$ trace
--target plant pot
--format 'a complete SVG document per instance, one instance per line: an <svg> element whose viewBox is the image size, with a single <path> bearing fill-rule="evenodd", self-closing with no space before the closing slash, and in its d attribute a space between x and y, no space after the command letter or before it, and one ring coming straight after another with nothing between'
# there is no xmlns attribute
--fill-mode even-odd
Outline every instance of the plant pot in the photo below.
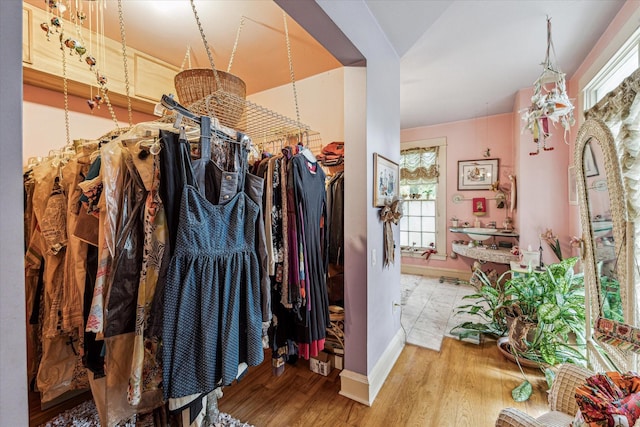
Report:
<svg viewBox="0 0 640 427"><path fill-rule="evenodd" d="M515 357L513 354L510 343L508 337L500 337L497 342L497 346L499 350L503 355L507 359L514 363L518 363L523 367L536 368L540 367L538 363L530 360L523 357L518 357L517 362Z"/></svg>
<svg viewBox="0 0 640 427"><path fill-rule="evenodd" d="M458 220L451 220L451 226L454 227L458 227Z"/></svg>

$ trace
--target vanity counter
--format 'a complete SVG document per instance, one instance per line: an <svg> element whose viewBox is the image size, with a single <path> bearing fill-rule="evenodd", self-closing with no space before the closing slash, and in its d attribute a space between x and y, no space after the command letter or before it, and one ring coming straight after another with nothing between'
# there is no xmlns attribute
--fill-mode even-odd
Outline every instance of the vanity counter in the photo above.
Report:
<svg viewBox="0 0 640 427"><path fill-rule="evenodd" d="M502 248L496 249L490 249L485 246L475 246L471 247L467 244L453 243L452 248L453 252L466 257L476 259L480 261L484 261L505 264L510 264L511 261L518 261L518 256L512 254L509 249Z"/></svg>
<svg viewBox="0 0 640 427"><path fill-rule="evenodd" d="M507 237L511 237L518 238L519 234L514 230L508 231L504 229L491 229L487 228L475 229L471 227L450 227L448 231L456 233L468 234L469 230L473 229L472 233L475 234L500 237L498 236Z"/></svg>

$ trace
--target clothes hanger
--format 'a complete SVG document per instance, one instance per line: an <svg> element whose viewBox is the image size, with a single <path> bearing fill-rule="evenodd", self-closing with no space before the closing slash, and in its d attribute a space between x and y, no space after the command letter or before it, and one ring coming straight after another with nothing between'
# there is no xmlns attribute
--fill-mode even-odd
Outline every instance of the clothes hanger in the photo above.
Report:
<svg viewBox="0 0 640 427"><path fill-rule="evenodd" d="M200 116L197 115L183 106L173 99L172 95L163 95L161 101L162 106L165 108L176 112L176 120L174 123L174 127L179 124L183 117L185 117L199 125L201 124ZM237 140L237 133L231 129L220 125L217 119L211 117L211 129L215 135L222 138L226 142L241 144L245 144L251 140L247 138L243 138L243 141L239 142Z"/></svg>
<svg viewBox="0 0 640 427"><path fill-rule="evenodd" d="M306 134L307 138L307 144L308 142L308 132L305 131L297 135L298 140L298 144L301 148L300 149L300 153L304 155L304 156L308 161L312 163L316 163L317 161L316 157L315 156L308 147L308 146L303 143L303 138Z"/></svg>

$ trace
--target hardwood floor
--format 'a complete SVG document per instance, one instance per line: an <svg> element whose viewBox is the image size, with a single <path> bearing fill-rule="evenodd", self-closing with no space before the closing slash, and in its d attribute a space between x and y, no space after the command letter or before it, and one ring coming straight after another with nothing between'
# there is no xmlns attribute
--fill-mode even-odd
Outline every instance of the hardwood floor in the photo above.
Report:
<svg viewBox="0 0 640 427"><path fill-rule="evenodd" d="M224 389L224 395L219 404L220 410L257 427L310 426L395 426L492 427L500 410L508 406L519 408L535 416L547 411L546 383L540 370L529 369L525 371L534 388L534 394L528 402L518 403L511 398L511 390L522 381L518 367L500 354L493 339L477 345L445 337L440 353L407 344L372 406L368 407L339 395L340 384L339 371L334 369L327 378L309 371L307 361L300 360L295 367L287 365L284 375L273 378L268 361L250 370L242 381Z"/></svg>
<svg viewBox="0 0 640 427"><path fill-rule="evenodd" d="M439 352L407 344L371 408L339 395L340 385L339 370L334 369L327 378L309 371L308 361L299 360L295 366L287 365L284 374L279 377L272 376L269 353L262 365L250 369L241 381L224 389L224 396L219 402L220 410L257 427L322 426L375 427L379 426L492 427L501 408L509 406L519 408L535 416L547 411L546 383L540 370L529 369L525 371L534 388L534 394L529 401L522 403L513 402L510 391L523 380L516 365L508 361L499 353L494 340L487 340L479 345L468 343L445 337ZM39 410L37 393L30 394L31 426L38 426L55 414L71 407L90 396L86 394L46 411Z"/></svg>

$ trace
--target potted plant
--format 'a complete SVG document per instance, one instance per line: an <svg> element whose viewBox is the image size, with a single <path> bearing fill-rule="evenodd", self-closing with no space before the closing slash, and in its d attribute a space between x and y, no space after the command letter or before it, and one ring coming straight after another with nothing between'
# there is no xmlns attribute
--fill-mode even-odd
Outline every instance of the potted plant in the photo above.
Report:
<svg viewBox="0 0 640 427"><path fill-rule="evenodd" d="M564 363L572 363L584 365L586 361L584 351L586 346L585 331L585 303L583 274L574 272L573 267L578 260L574 257L547 266L546 270L539 272L532 271L513 277L504 284L507 304L519 315L509 329L509 343L517 362L522 358L536 363L548 373L548 367ZM532 391L531 385L525 375L525 379L512 393L514 400L521 401L529 399ZM529 335L518 335L519 330L531 332ZM520 328L522 322L528 323L529 327ZM518 364L524 377L524 372Z"/></svg>
<svg viewBox="0 0 640 427"><path fill-rule="evenodd" d="M536 324L535 335L531 341L519 336L527 345L526 351L521 351L522 355L530 359L553 365L563 362L574 362L585 359L583 354L572 345L568 345L570 336L575 340L579 348L585 344L585 305L583 275L572 270L578 258L570 258L548 266L544 272L528 272L511 278L505 284L506 306L514 309L510 311L517 314L519 320Z"/></svg>
<svg viewBox="0 0 640 427"><path fill-rule="evenodd" d="M486 289L474 298L477 304L484 307L489 303L493 304L489 313L462 305L460 309L472 314L487 315L482 322L486 330L495 329L495 325L501 325L503 320L509 337L509 349L524 376L520 361L527 361L544 369L562 363L573 363L585 365L584 349L586 345L585 334L585 307L583 275L574 272L573 268L578 258L570 258L555 264L548 265L546 270L540 272L531 270L523 274L511 274L510 278L502 283L505 275L501 276L492 286L493 290ZM513 398L518 401L527 400L531 394L532 388L525 375L525 380L512 393ZM460 324L451 331L474 328L480 330L479 326ZM505 339L500 339L499 344L503 343ZM473 273L480 278L484 276Z"/></svg>
<svg viewBox="0 0 640 427"><path fill-rule="evenodd" d="M451 226L454 227L458 227L459 220L458 219L456 216L453 216L450 221L451 221Z"/></svg>

